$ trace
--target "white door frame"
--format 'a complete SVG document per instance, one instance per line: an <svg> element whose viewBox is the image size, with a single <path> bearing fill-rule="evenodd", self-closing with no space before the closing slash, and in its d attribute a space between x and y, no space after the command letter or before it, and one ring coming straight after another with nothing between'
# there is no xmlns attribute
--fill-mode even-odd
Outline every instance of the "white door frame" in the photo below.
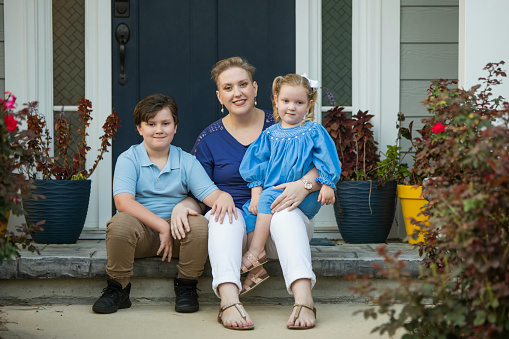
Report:
<svg viewBox="0 0 509 339"><path fill-rule="evenodd" d="M38 101L40 110L45 116L48 126L53 126L53 57L52 34L52 0L5 0L4 5L5 29L5 61L6 67L5 88L17 96L18 107L28 101ZM88 131L89 135L87 142L91 149L88 155L87 168L91 167L100 147L99 137L102 133L102 126L112 109L111 86L111 5L109 1L95 0L86 0L85 5L85 97L93 102L93 120ZM112 204L111 192L112 180L112 164L111 153L106 153L95 172L91 177L92 183L91 197L85 227L104 228L107 221L111 218ZM53 128L48 129L53 133Z"/></svg>
<svg viewBox="0 0 509 339"><path fill-rule="evenodd" d="M382 6L382 0L352 0L352 106L353 112L368 110L374 115L373 121L375 138L379 143L379 150L385 152L388 145L395 144L397 132L395 125L399 110L400 82L400 0L384 0ZM322 0L296 0L296 72L300 74L305 73L322 83L322 69L321 12ZM333 229L336 223L332 206L325 206L313 220L316 228ZM316 121L322 123L321 104L321 93L318 94Z"/></svg>

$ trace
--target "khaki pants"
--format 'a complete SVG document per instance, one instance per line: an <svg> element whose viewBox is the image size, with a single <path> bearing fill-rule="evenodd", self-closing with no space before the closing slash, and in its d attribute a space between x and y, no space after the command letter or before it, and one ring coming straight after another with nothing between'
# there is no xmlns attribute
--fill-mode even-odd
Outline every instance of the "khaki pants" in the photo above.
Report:
<svg viewBox="0 0 509 339"><path fill-rule="evenodd" d="M106 272L110 278L120 283L124 287L128 284L133 272L134 258L155 257L160 245L159 233L143 224L136 218L127 213L118 213L107 223L106 238L107 260ZM178 278L191 279L197 279L203 272L208 253L207 243L208 239L208 222L202 215L197 216L189 216L189 222L191 230L183 240L173 240L172 258L179 258L178 268ZM167 219L168 224L171 219Z"/></svg>

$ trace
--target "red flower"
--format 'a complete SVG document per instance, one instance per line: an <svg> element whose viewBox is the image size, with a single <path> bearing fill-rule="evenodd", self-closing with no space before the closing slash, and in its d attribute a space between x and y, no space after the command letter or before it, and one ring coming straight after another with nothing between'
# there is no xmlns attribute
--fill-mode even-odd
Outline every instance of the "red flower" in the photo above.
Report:
<svg viewBox="0 0 509 339"><path fill-rule="evenodd" d="M445 130L445 125L439 122L440 123L435 124L432 128L432 131L436 134L442 132L446 131Z"/></svg>
<svg viewBox="0 0 509 339"><path fill-rule="evenodd" d="M4 117L4 121L8 131L14 132L16 130L18 122L14 117L12 114L5 114Z"/></svg>

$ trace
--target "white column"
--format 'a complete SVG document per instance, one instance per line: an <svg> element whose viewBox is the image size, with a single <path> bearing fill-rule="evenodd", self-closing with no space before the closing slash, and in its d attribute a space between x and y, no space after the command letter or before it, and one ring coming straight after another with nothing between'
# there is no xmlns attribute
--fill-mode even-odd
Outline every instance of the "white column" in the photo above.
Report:
<svg viewBox="0 0 509 339"><path fill-rule="evenodd" d="M320 85L322 84L322 76L321 72L322 68L321 59L322 55L321 53L322 49L321 32L322 23L321 19L321 0L295 0L296 30L296 74L302 74L306 73L311 79L318 80ZM315 121L322 123L321 108L321 90L319 90L315 107Z"/></svg>
<svg viewBox="0 0 509 339"><path fill-rule="evenodd" d="M53 126L53 89L52 82L53 78L52 31L52 18L51 14L52 6L51 0L4 0L5 50L5 90L13 93L17 98L18 109L22 107L23 103L34 101L39 101L39 111L45 115L48 126ZM50 128L50 134L54 129Z"/></svg>
<svg viewBox="0 0 509 339"><path fill-rule="evenodd" d="M85 5L85 97L92 102L93 109L89 135L87 142L91 149L87 157L87 168L91 168L97 156L100 145L99 137L103 134L102 127L107 117L112 111L112 98L111 33L111 5L109 1L95 0L86 0ZM85 227L92 227L105 228L107 221L111 218L112 204L112 159L110 146L109 152L104 155L97 168L90 178L92 182L90 204Z"/></svg>
<svg viewBox="0 0 509 339"><path fill-rule="evenodd" d="M387 145L394 145L397 133L395 125L399 109L399 82L400 38L400 0L394 0L365 0L357 0L352 2L352 87L352 106L354 115L359 110L368 111L375 116L372 120L375 140L379 142L379 150L385 152Z"/></svg>
<svg viewBox="0 0 509 339"><path fill-rule="evenodd" d="M484 77L488 74L482 69L490 62L506 61L502 68L509 71L509 45L507 42L507 35L509 31L509 20L507 20L507 13L509 13L509 2L506 0L460 0L459 5L459 73L459 86L467 89L474 85L479 83L479 77ZM494 86L493 89L494 97L501 95L507 100L509 100L509 82L508 78L504 78L502 85Z"/></svg>

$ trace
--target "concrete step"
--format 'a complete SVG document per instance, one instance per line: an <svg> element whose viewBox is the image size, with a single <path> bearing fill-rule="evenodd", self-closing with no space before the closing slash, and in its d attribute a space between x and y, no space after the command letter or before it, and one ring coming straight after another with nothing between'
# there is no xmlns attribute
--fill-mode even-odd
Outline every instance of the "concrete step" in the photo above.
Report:
<svg viewBox="0 0 509 339"><path fill-rule="evenodd" d="M106 248L104 240L79 240L76 244L66 245L38 245L41 255L22 250L21 257L9 263L5 262L0 266L0 304L61 303L92 303L100 294L105 285ZM360 301L347 289L353 284L345 279L346 275L354 273L360 275L371 274L376 278L381 278L373 267L375 263L382 264L382 259L377 255L376 248L384 244L347 244L341 241L334 241L331 246L312 245L312 262L317 281L313 292L317 302L343 302ZM177 276L176 259L171 262L161 262L160 258L135 259L134 275L132 281L132 299L136 302L170 302L174 299L172 279ZM243 300L253 300L260 303L267 302L273 303L278 300L283 303L291 302L291 296L287 293L278 260L269 262L265 266L271 278L266 282L245 296ZM400 258L406 262L409 274L415 278L418 274L418 267L422 260L419 256L416 248L406 243L395 242L386 244L390 253L402 252ZM211 288L211 266L207 263L204 273L198 284L201 300L218 300ZM393 283L385 279L376 279L376 285L389 285Z"/></svg>

